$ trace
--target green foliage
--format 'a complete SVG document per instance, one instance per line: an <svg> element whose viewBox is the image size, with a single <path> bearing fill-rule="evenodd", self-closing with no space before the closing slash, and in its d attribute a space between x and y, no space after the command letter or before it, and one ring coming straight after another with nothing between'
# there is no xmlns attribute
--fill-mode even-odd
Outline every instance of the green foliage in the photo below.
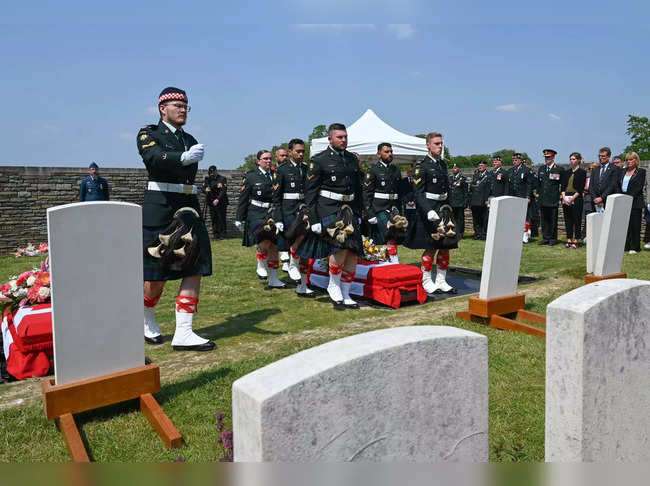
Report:
<svg viewBox="0 0 650 486"><path fill-rule="evenodd" d="M491 154L474 154L466 156L464 155L460 155L452 157L453 163L457 163L460 167L476 167L478 163L482 160L486 161L490 167L491 165L492 156L497 155L501 156L503 165L508 166L512 165L512 155L517 151L510 149L503 149ZM522 154L524 161L531 161L530 157L524 151Z"/></svg>
<svg viewBox="0 0 650 486"><path fill-rule="evenodd" d="M250 154L245 157L244 162L243 164L238 167L238 169L247 171L255 169L256 165L257 165L256 160L256 155L254 154Z"/></svg>
<svg viewBox="0 0 650 486"><path fill-rule="evenodd" d="M626 134L630 135L632 143L625 148L625 152L637 152L641 160L646 160L650 159L650 123L648 117L639 117L630 114L628 116Z"/></svg>

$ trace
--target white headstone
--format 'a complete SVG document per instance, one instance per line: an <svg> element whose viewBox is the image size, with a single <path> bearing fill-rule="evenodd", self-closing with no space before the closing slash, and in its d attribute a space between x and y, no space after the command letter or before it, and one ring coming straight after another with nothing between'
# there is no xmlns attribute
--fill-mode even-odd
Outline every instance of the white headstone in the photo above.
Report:
<svg viewBox="0 0 650 486"><path fill-rule="evenodd" d="M591 461L607 463L615 461L636 462L650 461L650 282L630 279L605 280L580 287L553 301L547 308L546 365L546 460L568 462Z"/></svg>
<svg viewBox="0 0 650 486"><path fill-rule="evenodd" d="M602 276L620 272L622 264L626 237L633 197L621 194L616 194L608 197L604 214L598 249L593 273L597 276Z"/></svg>
<svg viewBox="0 0 650 486"><path fill-rule="evenodd" d="M600 238L604 214L602 213L593 212L586 216L586 267L587 273L593 273L595 268L596 259L600 242Z"/></svg>
<svg viewBox="0 0 650 486"><path fill-rule="evenodd" d="M120 202L87 202L57 206L47 210L51 278L55 374L55 384L59 385L144 365L143 316L143 275L141 206Z"/></svg>
<svg viewBox="0 0 650 486"><path fill-rule="evenodd" d="M527 206L527 199L509 196L502 196L491 199L487 234L483 262L479 295L479 299L487 299L509 295L516 294L523 242L522 242Z"/></svg>
<svg viewBox="0 0 650 486"><path fill-rule="evenodd" d="M439 326L413 326L375 331L352 336L320 345L280 360L241 378L233 383L233 426L235 462L284 462L402 461L409 462L464 461L488 461L488 392L487 341L485 336L456 328Z"/></svg>

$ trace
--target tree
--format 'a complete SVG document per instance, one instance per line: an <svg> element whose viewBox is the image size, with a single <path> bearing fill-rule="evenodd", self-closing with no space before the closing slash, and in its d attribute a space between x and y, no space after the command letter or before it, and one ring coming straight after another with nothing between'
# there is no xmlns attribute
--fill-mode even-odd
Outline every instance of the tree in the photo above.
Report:
<svg viewBox="0 0 650 486"><path fill-rule="evenodd" d="M632 143L625 148L625 152L637 152L641 160L646 160L650 159L650 123L648 117L639 117L630 114L628 116L626 134L630 135Z"/></svg>
<svg viewBox="0 0 650 486"><path fill-rule="evenodd" d="M256 160L257 162L256 155L254 154L250 154L245 157L244 162L241 166L238 167L239 170L243 170L247 171L255 169L257 165Z"/></svg>

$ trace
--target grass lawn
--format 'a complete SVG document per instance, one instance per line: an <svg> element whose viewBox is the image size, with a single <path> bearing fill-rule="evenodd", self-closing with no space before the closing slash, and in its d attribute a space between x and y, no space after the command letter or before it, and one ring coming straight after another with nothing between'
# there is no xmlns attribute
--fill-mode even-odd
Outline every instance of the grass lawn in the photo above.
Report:
<svg viewBox="0 0 650 486"><path fill-rule="evenodd" d="M450 325L484 334L488 337L490 394L490 456L492 461L542 461L544 457L544 397L545 349L544 340L533 336L493 329L455 318L455 312L466 308L466 296L393 310L364 307L358 311L335 312L325 296L312 300L298 299L292 289L267 291L255 275L254 249L242 248L238 239L213 242L213 276L204 279L195 327L218 344L217 350L206 353L180 353L172 351L170 343L174 328L173 304L178 283L171 282L159 304L157 316L167 340L162 346L145 346L145 354L161 367L162 390L156 397L184 437L185 443L179 450L166 450L134 401L75 416L93 461L155 462L172 460L181 455L189 461L204 462L217 460L221 455L214 413L225 413L230 424L231 383L236 379L258 368L298 351L345 336L382 328L409 325ZM0 462L68 461L67 451L54 423L46 420L42 409L39 379L0 385ZM523 247L521 274L545 277L539 281L519 287L527 294L527 308L543 314L549 302L582 283L585 272L585 249L567 250L562 246L540 247L534 242ZM484 242L463 239L459 250L452 252L451 265L481 269ZM650 279L650 251L635 255L625 255L623 269L630 278ZM39 263L41 258L2 257L0 261L0 282ZM400 248L402 263L418 263L420 253Z"/></svg>

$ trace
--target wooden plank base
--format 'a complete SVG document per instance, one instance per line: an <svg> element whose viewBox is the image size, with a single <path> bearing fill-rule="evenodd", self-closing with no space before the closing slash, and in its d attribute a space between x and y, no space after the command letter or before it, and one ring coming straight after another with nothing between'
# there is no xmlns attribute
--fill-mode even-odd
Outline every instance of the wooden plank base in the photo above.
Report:
<svg viewBox="0 0 650 486"><path fill-rule="evenodd" d="M74 462L90 462L85 446L82 440L72 414L68 413L59 416L59 427L71 457Z"/></svg>
<svg viewBox="0 0 650 486"><path fill-rule="evenodd" d="M527 324L521 323L511 319L495 314L490 319L489 326L504 330L511 330L520 332L545 338L546 332L543 330Z"/></svg>
<svg viewBox="0 0 650 486"><path fill-rule="evenodd" d="M175 448L182 445L182 437L174 425L151 394L145 394L140 397L140 409L156 431L168 448Z"/></svg>
<svg viewBox="0 0 650 486"><path fill-rule="evenodd" d="M507 314L517 312L517 310L525 308L525 294L515 294L511 295L487 299L482 299L474 297L470 297L468 301L469 305L469 311L471 314L487 318L494 314Z"/></svg>
<svg viewBox="0 0 650 486"><path fill-rule="evenodd" d="M602 276L598 276L591 274L585 275L585 284L587 284L603 280L623 278L627 278L627 273L615 273Z"/></svg>
<svg viewBox="0 0 650 486"><path fill-rule="evenodd" d="M545 325L547 320L544 315L539 314L525 310L525 294L516 294L512 295L489 299L481 299L474 297L470 297L468 301L468 311L461 311L456 313L456 317L477 323L481 323L499 329L516 331L545 338L546 334L545 330L538 328L534 326L516 321L506 316L514 315L519 319L533 323Z"/></svg>
<svg viewBox="0 0 650 486"><path fill-rule="evenodd" d="M516 319L538 324L546 325L546 317L543 315L528 311L523 309L518 309Z"/></svg>

